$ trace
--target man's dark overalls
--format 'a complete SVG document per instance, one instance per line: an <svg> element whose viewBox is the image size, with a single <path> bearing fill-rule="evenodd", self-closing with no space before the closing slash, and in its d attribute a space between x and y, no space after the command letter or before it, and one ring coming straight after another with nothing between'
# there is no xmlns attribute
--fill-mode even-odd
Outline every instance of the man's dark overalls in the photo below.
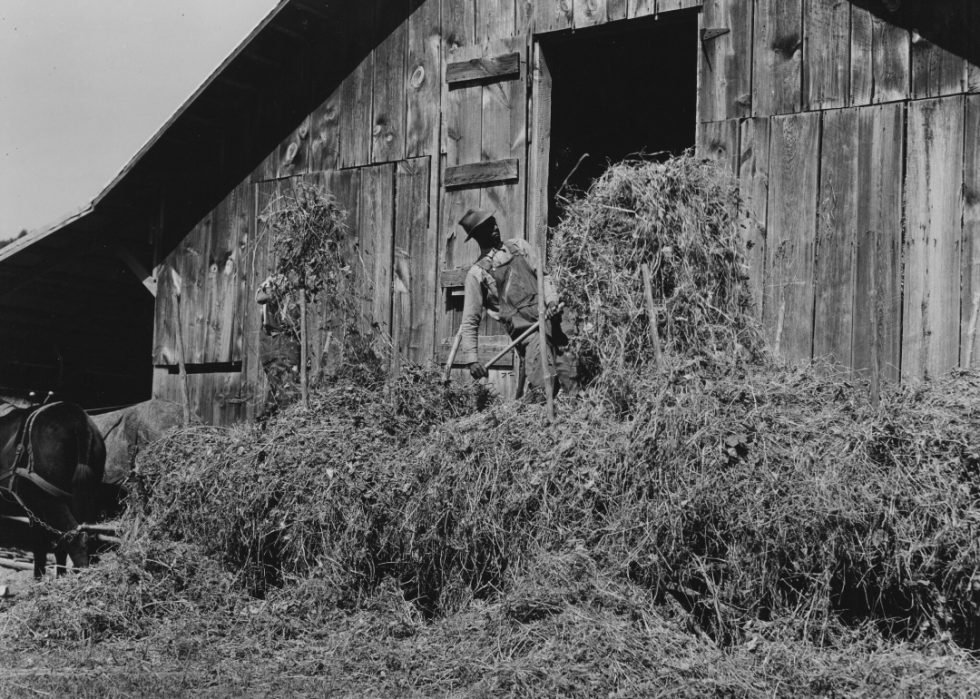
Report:
<svg viewBox="0 0 980 699"><path fill-rule="evenodd" d="M488 258L483 258L476 263L494 279L497 291L500 320L514 340L538 322L538 305L537 278L520 249L509 240L503 243L512 257L495 268ZM574 396L578 391L577 371L567 352L568 340L561 327L560 315L556 315L550 321L546 321L546 331L548 339L548 374L558 378L562 387L568 395ZM517 347L522 360L525 374L532 388L542 388L542 357L539 332L534 332Z"/></svg>

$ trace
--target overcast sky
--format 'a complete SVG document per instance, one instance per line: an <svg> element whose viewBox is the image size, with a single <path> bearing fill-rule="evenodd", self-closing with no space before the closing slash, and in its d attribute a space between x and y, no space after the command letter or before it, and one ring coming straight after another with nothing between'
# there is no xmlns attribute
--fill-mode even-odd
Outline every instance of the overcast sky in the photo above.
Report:
<svg viewBox="0 0 980 699"><path fill-rule="evenodd" d="M54 221L89 202L105 186L276 4L276 0L0 0L0 239L14 237L23 227L31 230Z"/></svg>

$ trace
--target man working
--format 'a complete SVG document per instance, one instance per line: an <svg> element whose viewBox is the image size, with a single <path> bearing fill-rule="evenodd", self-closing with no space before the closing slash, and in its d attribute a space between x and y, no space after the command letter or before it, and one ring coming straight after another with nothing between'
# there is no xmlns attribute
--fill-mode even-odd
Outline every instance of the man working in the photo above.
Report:
<svg viewBox="0 0 980 699"><path fill-rule="evenodd" d="M514 238L503 242L493 212L481 209L469 209L459 222L467 234L466 242L472 238L480 247L480 257L469 270L466 278L460 349L460 362L469 364L469 371L476 380L488 376L486 367L478 361L477 350L478 331L483 309L493 318L503 323L512 338L516 339L538 321L537 269L539 264L536 253L526 241ZM559 316L560 304L550 277L544 275L548 345L547 349L548 373L553 379L556 372L562 388L573 397L578 389L575 367L566 353L567 339L562 330ZM524 363L525 374L532 388L543 388L543 364L539 332L533 332L517 347Z"/></svg>

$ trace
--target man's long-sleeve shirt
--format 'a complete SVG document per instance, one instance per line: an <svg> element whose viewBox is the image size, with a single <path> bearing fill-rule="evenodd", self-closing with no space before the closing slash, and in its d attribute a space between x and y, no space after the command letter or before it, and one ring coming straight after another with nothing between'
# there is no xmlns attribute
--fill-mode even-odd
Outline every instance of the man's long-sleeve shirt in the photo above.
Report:
<svg viewBox="0 0 980 699"><path fill-rule="evenodd" d="M499 320L499 299L495 279L478 264L474 264L469 270L464 283L464 302L462 322L462 335L457 362L468 364L478 361L477 347L479 327L484 307L493 319ZM479 260L488 259L492 268L499 267L513 257L505 245L500 248L482 248ZM538 268L538 258L533 248L523 239L513 239L506 242L515 246L524 256L531 270L536 273ZM558 297L549 274L544 274L545 303L558 303Z"/></svg>

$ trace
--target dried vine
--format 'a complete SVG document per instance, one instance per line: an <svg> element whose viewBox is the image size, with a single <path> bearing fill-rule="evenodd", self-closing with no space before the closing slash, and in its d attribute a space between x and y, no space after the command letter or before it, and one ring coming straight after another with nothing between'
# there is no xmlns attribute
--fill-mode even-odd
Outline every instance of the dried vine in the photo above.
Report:
<svg viewBox="0 0 980 699"><path fill-rule="evenodd" d="M288 193L273 200L260 218L271 236L273 257L275 261L274 273L267 282L268 292L280 309L284 319L291 325L291 310L299 306L300 314L298 337L301 350L301 388L304 407L309 403L307 315L307 304L322 299L326 315L345 319L349 316L352 303L349 291L351 272L347 259L347 212L342 209L330 193L311 183L300 182Z"/></svg>

